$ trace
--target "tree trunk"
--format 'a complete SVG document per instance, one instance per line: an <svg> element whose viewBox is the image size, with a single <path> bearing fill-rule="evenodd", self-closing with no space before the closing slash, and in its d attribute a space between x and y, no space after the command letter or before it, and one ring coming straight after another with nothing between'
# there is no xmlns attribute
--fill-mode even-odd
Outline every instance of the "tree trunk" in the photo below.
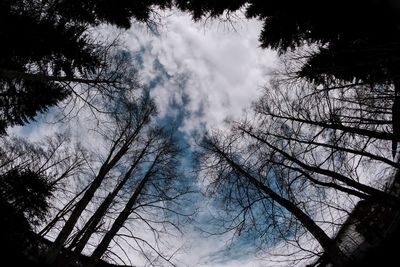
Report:
<svg viewBox="0 0 400 267"><path fill-rule="evenodd" d="M131 213L132 209L150 177L152 176L152 170L154 163L147 172L132 195L122 211L114 222L111 228L105 235L100 243L96 248L92 254L91 259L90 267L95 266L96 264L107 250L110 243L115 236L124 224L127 219Z"/></svg>
<svg viewBox="0 0 400 267"><path fill-rule="evenodd" d="M94 194L101 184L105 177L108 173L117 163L127 151L135 135L135 133L133 137L132 135L119 150L111 160L110 159L116 144L115 144L111 150L107 159L100 169L98 174L87 190L82 197L78 202L64 226L61 230L48 253L47 258L47 263L50 264L54 263L56 259L66 240L67 240L80 216L81 216L84 210L93 198ZM136 134L138 131L135 131Z"/></svg>
<svg viewBox="0 0 400 267"><path fill-rule="evenodd" d="M400 199L397 197L367 185L360 183L345 176L339 173L326 169L309 165L299 160L291 155L269 143L267 140L263 139L256 135L244 129L240 129L250 136L261 142L265 144L272 149L282 155L287 159L293 162L302 168L306 170L324 175L330 177L362 192L371 196L371 199L375 201L389 205L398 208L400 207Z"/></svg>
<svg viewBox="0 0 400 267"><path fill-rule="evenodd" d="M335 241L328 236L310 217L294 204L288 200L282 197L244 170L240 165L235 162L215 145L211 144L220 157L224 158L225 161L234 169L244 177L252 184L257 188L263 192L273 200L283 207L295 216L299 221L314 237L318 241L333 264L337 267L345 266L346 263L349 263L349 259L340 249L336 244Z"/></svg>
<svg viewBox="0 0 400 267"><path fill-rule="evenodd" d="M51 222L42 229L38 234L39 236L44 237L54 226L59 220L65 216L68 212L74 208L74 206L73 204L75 201L89 186L86 186L83 190L67 203L56 215Z"/></svg>
<svg viewBox="0 0 400 267"><path fill-rule="evenodd" d="M95 232L98 225L106 213L108 209L119 192L123 187L129 179L133 171L137 166L146 153L149 143L148 143L137 158L131 165L129 169L126 173L124 177L118 184L114 189L106 198L91 217L90 219L82 230L76 237L72 242L70 248L75 246L74 253L76 255L80 254L86 245L93 233Z"/></svg>

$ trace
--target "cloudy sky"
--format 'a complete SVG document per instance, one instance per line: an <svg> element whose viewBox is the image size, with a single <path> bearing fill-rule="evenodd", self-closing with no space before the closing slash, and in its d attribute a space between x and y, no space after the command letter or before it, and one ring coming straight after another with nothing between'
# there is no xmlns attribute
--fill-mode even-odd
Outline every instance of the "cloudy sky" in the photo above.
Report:
<svg viewBox="0 0 400 267"><path fill-rule="evenodd" d="M207 129L226 128L226 121L240 118L244 111L260 95L262 86L266 85L277 56L273 52L259 48L258 37L262 23L254 20L250 21L238 17L229 22L213 21L193 22L189 16L178 12L171 12L163 15L162 24L157 27L157 31L151 31L145 25L135 24L128 32L118 32L121 42L134 54L140 73L141 82L150 90L158 105L161 117L179 118L181 136L190 144L194 135ZM250 247L246 245L246 240L226 251L222 251L229 237L218 236L208 237L194 230L189 231L184 240L172 241L183 245L183 250L176 255L179 266L201 266L218 267L227 266L236 267L265 266L265 262L257 257ZM44 134L57 130L54 125L36 123L26 127L16 127L11 132L29 136L33 139L39 139ZM113 38L114 30L106 27L102 32ZM82 133L76 133L82 138Z"/></svg>
<svg viewBox="0 0 400 267"><path fill-rule="evenodd" d="M259 48L258 37L261 26L260 22L236 18L231 24L219 21L193 22L189 16L178 12L174 12L165 16L162 20L162 25L158 27L158 34L152 34L144 25L136 25L126 33L122 37L127 47L136 54L142 82L152 88L152 94L156 99L160 110L161 116L179 113L184 116L181 129L185 133L196 131L199 126L204 126L208 129L221 126L226 119L238 118L249 105L261 92L261 87L266 84L275 60L275 56L273 52Z"/></svg>
<svg viewBox="0 0 400 267"><path fill-rule="evenodd" d="M193 22L189 16L178 12L165 15L156 33L149 31L144 25L136 25L130 30L122 35L122 40L129 49L135 53L140 72L142 83L151 89L151 94L155 98L160 110L160 116L180 117L180 129L187 141L191 143L191 136L206 129L224 128L227 120L239 118L261 92L261 87L266 84L276 59L273 52L259 48L258 37L262 23L255 21L250 21L238 18L234 19L233 24L217 21ZM259 259L251 248L251 244L242 241L240 245L232 245L228 251L223 251L228 237L219 236L207 237L195 231L189 231L184 242L184 250L176 256L180 266L207 266L212 267L233 266L265 266L265 262Z"/></svg>

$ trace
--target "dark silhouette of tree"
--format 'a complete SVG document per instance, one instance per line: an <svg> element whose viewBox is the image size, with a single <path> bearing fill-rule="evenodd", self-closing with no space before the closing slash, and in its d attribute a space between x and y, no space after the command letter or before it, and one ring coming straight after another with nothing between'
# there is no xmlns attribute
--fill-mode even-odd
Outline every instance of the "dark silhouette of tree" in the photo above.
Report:
<svg viewBox="0 0 400 267"><path fill-rule="evenodd" d="M67 1L56 2L55 8L61 11L62 16L72 20L89 23L95 25L102 23L108 23L113 24L119 27L126 28L130 28L132 18L142 22L148 22L151 18L151 13L156 12L154 8L164 9L171 7L172 0L128 1L127 0L117 1L103 0L97 1L93 0L85 1L85 3L75 0L65 0Z"/></svg>
<svg viewBox="0 0 400 267"><path fill-rule="evenodd" d="M2 138L1 143L0 156L1 154L0 167L2 197L16 212L24 215L31 226L36 230L41 228L55 208L52 200L62 196L58 194L69 181L74 174L83 167L83 156L85 152L79 145L74 148L70 146L68 136L64 134L56 134L55 136L43 138L44 140L40 142L32 143L22 138L13 137L9 138Z"/></svg>
<svg viewBox="0 0 400 267"><path fill-rule="evenodd" d="M170 252L163 247L161 236L179 230L179 224L174 216L182 217L186 215L174 206L179 206L181 197L187 194L189 189L187 184L180 185L179 152L177 141L171 131L154 126L153 117L156 113L155 105L146 92L139 96L136 90L118 90L116 94L104 99L100 96L105 113L95 114L97 118L95 133L101 153L93 151L85 161L87 172L77 173L75 178L82 186L76 196L72 196L63 207L59 208L47 226L39 234L43 236L51 236L56 233L56 238L48 253L47 260L50 265L68 261L73 264L80 259L82 252L86 253L95 246L93 242L102 237L103 233L108 231L107 226L115 220L119 221L101 245L101 250L97 250L92 262L97 262L101 258L109 257L110 260L123 260L115 256L115 251L108 248L109 244L115 240L126 243L128 247L120 247L121 251L132 249L139 252L147 261L162 261L171 262ZM153 233L156 239L140 236L147 231ZM147 177L143 185L135 191L143 177ZM141 232L137 233L133 230L140 224ZM133 200L128 201L133 193ZM122 211L125 205L129 207Z"/></svg>
<svg viewBox="0 0 400 267"><path fill-rule="evenodd" d="M115 202L115 199L126 184L132 177L133 173L136 171L146 158L148 156L150 148L156 140L158 134L158 131L150 132L148 140L145 141L142 148L140 148L140 142L135 142L137 157L133 158L132 163L126 171L123 176L115 187L107 196L90 218L86 223L84 227L77 233L69 246L70 249L73 248L76 255L80 254L88 242L90 238L97 230L100 223L103 219L111 205Z"/></svg>
<svg viewBox="0 0 400 267"><path fill-rule="evenodd" d="M120 27L129 28L131 19L148 22L155 7L164 8L170 6L170 1L88 1L83 2L72 0L63 1L53 0L20 0L14 1L6 0L0 2L0 38L4 40L0 54L0 134L4 134L8 126L22 125L31 120L40 112L44 112L50 107L55 105L73 93L70 84L88 84L113 83L117 82L109 79L96 80L94 78L104 66L104 49L103 45L91 39L87 30L102 23L109 23Z"/></svg>
<svg viewBox="0 0 400 267"><path fill-rule="evenodd" d="M156 111L155 105L149 97L145 95L135 100L119 98L114 109L110 101L108 104L113 112L110 114L112 122L112 131L105 133L105 138L110 142L110 148L108 154L102 163L96 175L83 195L73 208L69 217L65 224L59 232L49 253L48 259L49 263L53 263L56 259L71 233L72 233L78 220L86 208L91 202L94 195L103 182L106 177L117 165L122 160L129 154L134 147L135 142L146 128L150 121L151 117L155 115Z"/></svg>
<svg viewBox="0 0 400 267"><path fill-rule="evenodd" d="M140 239L140 233L135 233L135 227L130 232L124 231L123 227L128 228L130 216L134 220L140 219L156 234L161 231L151 224L159 224L166 228L170 224L175 228L180 227L165 213L174 213L183 216L184 214L172 208L168 203L178 201L178 198L188 193L186 186L179 186L179 168L179 161L178 157L180 150L177 145L177 141L171 133L161 129L152 134L153 144L151 144L150 151L146 158L145 164L142 163L142 170L137 172L133 176L133 182L131 182L131 192L126 192L130 196L109 229L105 233L100 242L95 248L91 256L92 264L95 265L100 259L107 252L112 241L117 238L120 231L138 245L138 249L146 252L146 248L156 253L158 257L169 263L170 257L165 256L160 246L151 244L150 240ZM121 185L119 183L115 189ZM150 215L146 215L150 210ZM158 240L154 240L157 244Z"/></svg>
<svg viewBox="0 0 400 267"><path fill-rule="evenodd" d="M399 167L398 163L389 159L389 144L393 138L391 131L391 113L389 108L393 93L392 88L356 86L326 90L307 84L285 88L285 84L275 83L255 106L257 118L254 125L244 123L238 125L238 131L256 140L284 158L286 162L275 162L293 170L301 170L301 175L305 175L315 182L322 182L339 190L363 199L368 199L389 205L398 206L398 199L384 192L386 183L391 183L392 172L396 171ZM381 170L380 174L372 174L362 170L376 165ZM374 181L378 184L373 186L360 183L360 181ZM320 181L314 177L327 177Z"/></svg>
<svg viewBox="0 0 400 267"><path fill-rule="evenodd" d="M268 240L283 240L287 243L309 252L304 243L308 231L319 242L324 250L329 249L326 245L334 242L331 238L360 199L391 209L399 209L400 199L387 191L400 167L399 163L391 159L390 145L393 139L390 107L393 100L394 90L392 86L371 86L363 84L333 88L327 88L300 80L272 80L261 98L254 104L252 113L247 114L246 119L238 122L233 122L231 130L227 133L218 132L208 137L201 145L204 150L200 156L201 173L209 183L208 191L217 199L221 201L224 213L221 218L225 231L234 231L237 237L246 233L257 237L259 247L268 249L277 242ZM325 234L319 236L319 229ZM344 263L336 262L338 266Z"/></svg>
<svg viewBox="0 0 400 267"><path fill-rule="evenodd" d="M249 156L249 152L237 145L235 136L225 136L219 133L205 138L201 145L203 149L201 154L202 170L211 181L208 190L212 195L222 198L226 204L224 210L231 219L225 219L227 230L234 230L237 235L247 231L257 231L264 244L274 235L281 239L297 238L304 233L299 230L298 224L305 228L320 244L328 256L336 266L343 266L350 261L329 236L314 220L312 216L299 202L294 201L287 193L286 187L276 181L274 168L262 163L253 161Z"/></svg>
<svg viewBox="0 0 400 267"><path fill-rule="evenodd" d="M399 71L400 63L400 30L398 18L400 14L400 8L396 1L389 0L379 1L336 1L328 4L313 0L305 3L297 1L203 1L198 0L182 1L177 0L177 5L184 10L191 12L196 20L204 16L219 17L241 9L245 11L247 18L257 18L265 22L259 39L262 47L275 49L281 54L304 47L309 46L308 50L302 57L303 64L297 69L297 76L305 78L312 82L326 86L334 85L340 82L374 84L392 84L396 89L395 100L392 105L393 119L393 134L397 137L392 139L393 157L396 155L398 139L400 135L399 105L400 75Z"/></svg>
<svg viewBox="0 0 400 267"><path fill-rule="evenodd" d="M1 195L2 201L11 205L15 213L24 215L29 222L34 223L38 220L43 220L49 207L47 200L51 195L51 185L46 177L39 175L33 171L28 169L23 170L13 169L1 175L0 180Z"/></svg>
<svg viewBox="0 0 400 267"><path fill-rule="evenodd" d="M191 12L196 20L206 16L218 17L230 12L244 10L248 18L258 18L264 22L260 38L262 46L271 48L283 53L290 49L309 44L325 45L338 41L357 41L380 42L384 44L391 44L393 40L398 40L397 30L398 22L396 18L400 8L392 1L354 1L350 2L339 0L326 5L314 0L303 3L296 1L251 1L246 0L208 1L195 0L183 1L177 0L176 5L182 9Z"/></svg>
<svg viewBox="0 0 400 267"><path fill-rule="evenodd" d="M0 198L2 215L1 224L3 242L1 252L4 260L10 260L6 262L20 263L24 265L30 265L29 256L36 257L40 254L39 237L34 233L44 223L54 207L52 203L55 193L75 171L81 167L79 151L67 147L68 139L66 135L57 134L40 142L32 143L18 137L1 137L0 160Z"/></svg>
<svg viewBox="0 0 400 267"><path fill-rule="evenodd" d="M68 21L61 21L57 19L57 14L46 13L45 1L32 1L31 5L28 1L2 1L0 5L0 37L4 40L0 54L0 83L1 97L0 101L1 115L1 130L4 134L6 127L24 123L35 116L37 112L44 112L49 107L66 98L69 92L54 80L50 81L44 78L48 76L56 77L62 74L69 77L73 76L76 72L85 73L91 71L97 66L99 61L94 52L93 46L84 32L84 25L69 24ZM23 76L35 75L36 79L27 79Z"/></svg>
<svg viewBox="0 0 400 267"><path fill-rule="evenodd" d="M1 87L4 91L1 95L0 104L1 111L0 116L0 134L5 134L7 127L17 125L22 125L34 119L37 113L47 112L48 108L65 99L69 93L60 86L50 83L51 84L33 81L12 80L6 81L3 80Z"/></svg>

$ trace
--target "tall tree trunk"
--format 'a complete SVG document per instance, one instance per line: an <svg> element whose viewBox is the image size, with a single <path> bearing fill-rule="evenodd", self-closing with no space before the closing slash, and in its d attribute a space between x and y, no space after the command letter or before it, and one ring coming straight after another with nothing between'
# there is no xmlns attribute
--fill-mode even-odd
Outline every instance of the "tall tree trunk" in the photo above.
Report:
<svg viewBox="0 0 400 267"><path fill-rule="evenodd" d="M218 156L222 157L230 166L242 176L246 178L252 184L268 196L274 201L283 207L296 217L299 221L314 237L318 241L333 264L337 267L345 266L350 261L348 257L342 252L333 239L330 238L311 218L293 203L277 194L272 190L246 171L238 164L222 151L215 145L210 143L213 148L213 152L218 154Z"/></svg>
<svg viewBox="0 0 400 267"><path fill-rule="evenodd" d="M82 251L86 245L92 235L96 230L97 227L106 213L108 209L119 192L130 178L132 173L144 156L150 143L147 144L142 150L140 154L134 162L133 162L123 178L114 189L106 198L91 217L84 227L77 235L71 243L70 248L74 247L74 254L79 255Z"/></svg>
<svg viewBox="0 0 400 267"><path fill-rule="evenodd" d="M90 185L90 184L87 186L66 204L56 215L51 222L42 229L38 234L39 236L44 237L55 225L59 220L65 216L68 212L74 208L74 205L73 205L76 199L84 193Z"/></svg>
<svg viewBox="0 0 400 267"><path fill-rule="evenodd" d="M289 154L273 145L266 140L247 130L241 127L240 130L248 135L253 138L265 144L273 150L279 153L289 160L295 163L302 168L306 170L324 175L330 177L364 193L371 196L374 201L389 205L393 207L400 208L400 199L397 197L380 190L364 184L360 183L345 176L339 173L326 169L319 167L309 165L301 161Z"/></svg>
<svg viewBox="0 0 400 267"><path fill-rule="evenodd" d="M110 229L105 235L101 241L92 254L91 257L90 267L95 266L96 264L107 250L110 243L115 236L124 224L130 215L134 206L136 203L146 184L149 180L153 174L152 171L156 163L156 158L137 187L127 203L115 221Z"/></svg>
<svg viewBox="0 0 400 267"><path fill-rule="evenodd" d="M95 193L108 173L117 163L128 150L134 138L137 134L139 130L137 130L124 144L114 156L112 156L114 150L117 144L115 143L112 148L107 159L100 169L98 174L82 197L78 202L64 226L61 230L49 251L47 258L47 264L53 264L56 260L56 259L64 245L65 241L66 241L73 230L76 223L81 215L92 199Z"/></svg>

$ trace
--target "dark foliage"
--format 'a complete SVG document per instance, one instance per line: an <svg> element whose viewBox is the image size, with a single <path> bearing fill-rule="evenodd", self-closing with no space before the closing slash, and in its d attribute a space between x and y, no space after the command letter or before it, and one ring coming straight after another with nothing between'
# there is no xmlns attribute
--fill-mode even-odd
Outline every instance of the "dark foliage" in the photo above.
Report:
<svg viewBox="0 0 400 267"><path fill-rule="evenodd" d="M264 22L262 31L259 38L262 47L276 49L281 55L289 50L294 50L300 47L310 46L309 50L301 59L303 63L296 75L315 83L327 86L341 82L377 84L392 84L396 89L396 96L393 106L393 132L396 136L400 135L399 105L400 83L400 23L398 19L400 12L400 5L397 1L389 0L378 1L372 0L361 0L347 1L341 0L328 2L315 0L305 1L267 1L255 0L241 1L237 0L225 1L178 0L177 5L184 10L190 11L196 20L204 16L217 17L241 9L245 10L247 18L258 18ZM397 152L397 142L393 139L393 158Z"/></svg>
<svg viewBox="0 0 400 267"><path fill-rule="evenodd" d="M288 49L309 43L327 44L335 40L342 40L373 39L378 40L380 36L385 38L381 41L397 37L392 34L397 33L396 12L391 7L390 1L356 0L351 2L342 0L329 2L323 2L314 0L308 1L291 1L231 0L220 1L212 0L208 1L196 0L177 0L177 5L184 10L190 11L195 19L207 16L216 17L222 15L226 12L230 12L245 8L247 18L258 18L264 21L264 26L260 38L263 47L269 47L284 52Z"/></svg>
<svg viewBox="0 0 400 267"><path fill-rule="evenodd" d="M129 28L131 25L131 19L133 18L139 21L145 22L150 20L150 16L154 6L156 6L163 9L171 6L172 0L138 0L140 1L122 0L115 1L111 0L90 0L86 1L72 0L68 0L64 1L56 2L56 9L60 10L60 14L64 17L73 21L84 22L94 25L102 23L109 23L124 28Z"/></svg>
<svg viewBox="0 0 400 267"><path fill-rule="evenodd" d="M82 73L90 71L98 65L98 60L88 39L84 33L85 29L84 25L75 25L59 19L55 14L51 13L43 6L38 6L39 3L45 5L40 1L29 5L23 1L1 1L0 6L0 37L2 41L0 52L0 131L3 135L8 126L21 125L34 118L37 113L45 111L51 106L62 100L68 95L67 91L54 81L50 81L48 77L65 76L72 76L77 72Z"/></svg>
<svg viewBox="0 0 400 267"><path fill-rule="evenodd" d="M37 251L35 236L32 230L32 226L41 221L46 214L48 207L47 197L50 195L51 191L46 179L29 170L12 170L0 176L0 211L2 215L0 219L0 234L2 239L0 253L3 265L11 263L20 266L32 266L27 256L28 251Z"/></svg>
<svg viewBox="0 0 400 267"><path fill-rule="evenodd" d="M37 113L46 111L51 106L64 99L71 93L58 83L62 81L79 76L91 74L101 67L101 60L100 45L89 38L87 31L88 27L95 26L105 22L124 28L130 28L132 18L145 22L149 20L154 6L165 8L170 6L172 0L150 1L135 1L123 0L119 1L101 0L80 1L72 0L59 1L55 0L2 0L0 4L0 38L2 42L0 52L0 134L4 134L8 126L22 125L35 117Z"/></svg>
<svg viewBox="0 0 400 267"><path fill-rule="evenodd" d="M23 170L13 169L0 176L0 195L3 202L13 207L15 213L25 216L29 222L34 224L43 219L46 214L48 207L47 199L51 194L51 188L46 178L30 170Z"/></svg>
<svg viewBox="0 0 400 267"><path fill-rule="evenodd" d="M38 112L45 112L49 107L66 98L70 94L63 87L53 82L32 81L19 79L2 79L0 83L0 134L4 134L7 126L22 125L35 118Z"/></svg>

